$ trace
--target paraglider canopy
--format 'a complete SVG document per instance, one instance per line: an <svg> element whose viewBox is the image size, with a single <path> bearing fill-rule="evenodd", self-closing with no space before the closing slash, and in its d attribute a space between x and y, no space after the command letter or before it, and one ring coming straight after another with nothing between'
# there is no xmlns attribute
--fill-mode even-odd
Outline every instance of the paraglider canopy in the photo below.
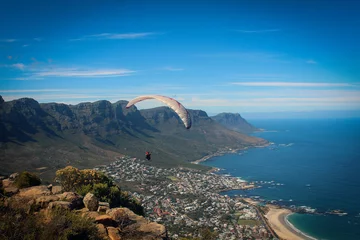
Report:
<svg viewBox="0 0 360 240"><path fill-rule="evenodd" d="M186 109L181 103L174 99L169 97L158 95L143 95L145 96L140 96L133 99L126 105L126 108L129 108L135 104L141 101L151 99L155 99L160 101L168 105L171 109L175 111L182 121L187 129L191 128L192 123L191 122L190 114L189 113Z"/></svg>

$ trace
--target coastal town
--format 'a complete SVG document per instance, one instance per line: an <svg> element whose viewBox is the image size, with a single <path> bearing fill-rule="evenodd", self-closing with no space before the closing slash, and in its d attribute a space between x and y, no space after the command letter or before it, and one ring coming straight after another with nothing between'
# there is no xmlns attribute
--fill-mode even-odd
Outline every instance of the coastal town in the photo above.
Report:
<svg viewBox="0 0 360 240"><path fill-rule="evenodd" d="M176 239L180 237L197 237L199 229L206 228L213 229L218 235L218 239L273 239L277 237L271 229L263 216L260 208L248 202L241 198L230 198L229 196L221 194L221 192L236 189L248 189L256 187L238 178L220 175L215 173L185 168L174 168L166 169L147 165L145 162L138 159L125 156L120 158L115 162L106 166L99 166L94 169L104 172L111 177L122 186L132 186L130 190L132 195L140 201L144 207L146 212L146 216L149 220L164 224L172 238Z"/></svg>

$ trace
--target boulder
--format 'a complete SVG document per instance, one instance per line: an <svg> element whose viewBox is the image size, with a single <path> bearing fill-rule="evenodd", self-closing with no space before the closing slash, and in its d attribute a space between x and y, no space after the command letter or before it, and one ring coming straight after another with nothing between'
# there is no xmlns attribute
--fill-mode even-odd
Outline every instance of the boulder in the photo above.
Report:
<svg viewBox="0 0 360 240"><path fill-rule="evenodd" d="M105 213L107 214L113 218L116 221L120 220L124 218L128 218L130 220L134 222L141 223L146 223L149 221L145 219L145 218L134 213L134 212L127 208L114 208L109 210Z"/></svg>
<svg viewBox="0 0 360 240"><path fill-rule="evenodd" d="M63 194L62 192L60 199L63 201L67 201L71 203L72 209L80 209L84 207L83 202L83 197L80 195L74 192L64 192Z"/></svg>
<svg viewBox="0 0 360 240"><path fill-rule="evenodd" d="M114 226L114 220L108 215L100 215L96 217L95 220L96 223L100 223L106 226Z"/></svg>
<svg viewBox="0 0 360 240"><path fill-rule="evenodd" d="M148 220L141 216L137 215L133 212L127 208L114 208L109 210L105 213L107 214L113 218L114 220L118 222L119 226L123 231L127 231L136 232L144 236L150 236L155 237L164 234L165 230L165 226L154 222L149 222Z"/></svg>
<svg viewBox="0 0 360 240"><path fill-rule="evenodd" d="M50 195L51 192L50 191L45 185L41 185L39 186L35 186L27 188L20 189L19 197L26 197L35 198L38 196L43 196Z"/></svg>
<svg viewBox="0 0 360 240"><path fill-rule="evenodd" d="M106 238L107 238L107 231L104 225L102 224L98 224L96 225L99 233L101 237Z"/></svg>
<svg viewBox="0 0 360 240"><path fill-rule="evenodd" d="M52 186L51 192L53 193L51 194L58 194L62 192L62 187L60 186Z"/></svg>
<svg viewBox="0 0 360 240"><path fill-rule="evenodd" d="M100 205L97 210L99 212L105 212L110 209L110 208L106 206L102 206Z"/></svg>
<svg viewBox="0 0 360 240"><path fill-rule="evenodd" d="M2 179L2 184L4 188L10 187L14 186L14 181L13 181L9 179L4 179L3 181Z"/></svg>
<svg viewBox="0 0 360 240"><path fill-rule="evenodd" d="M120 233L119 235L119 230L117 228L113 227L107 227L108 237L112 240L121 240Z"/></svg>
<svg viewBox="0 0 360 240"><path fill-rule="evenodd" d="M94 221L99 215L99 213L95 211L85 211L87 212L83 212L82 215L84 217L92 218ZM86 209L85 207L84 209Z"/></svg>
<svg viewBox="0 0 360 240"><path fill-rule="evenodd" d="M130 210L126 208L114 208L107 211L106 214L112 217L112 219L116 221L119 227L122 229L130 225L137 223L138 220L140 222L145 221L147 224L147 220L142 217L135 214ZM136 228L136 226L133 227Z"/></svg>
<svg viewBox="0 0 360 240"><path fill-rule="evenodd" d="M110 204L107 202L99 202L99 206L105 206L109 208L110 208Z"/></svg>
<svg viewBox="0 0 360 240"><path fill-rule="evenodd" d="M52 202L59 201L60 199L61 198L57 195L49 195L47 196L42 196L38 197L35 201L36 206L41 207L39 208L44 208L48 207L49 203Z"/></svg>
<svg viewBox="0 0 360 240"><path fill-rule="evenodd" d="M99 202L95 195L91 193L87 193L84 198L83 201L84 204L86 208L87 208L91 211L97 211L99 204Z"/></svg>
<svg viewBox="0 0 360 240"><path fill-rule="evenodd" d="M19 175L19 173L14 173L10 175L9 178L11 180L15 180Z"/></svg>
<svg viewBox="0 0 360 240"><path fill-rule="evenodd" d="M149 234L153 235L154 236L159 236L165 233L165 226L154 222L152 222L145 224L141 224L137 229L138 232L141 232L148 235Z"/></svg>
<svg viewBox="0 0 360 240"><path fill-rule="evenodd" d="M74 210L74 212L81 214L89 212L90 211L86 208L81 208L83 209Z"/></svg>
<svg viewBox="0 0 360 240"><path fill-rule="evenodd" d="M18 188L13 186L8 186L10 187L5 187L4 190L4 194L7 196L11 196L19 192L19 189Z"/></svg>
<svg viewBox="0 0 360 240"><path fill-rule="evenodd" d="M55 202L50 202L48 206L48 209L62 208L63 209L71 210L71 203L66 201L53 201Z"/></svg>

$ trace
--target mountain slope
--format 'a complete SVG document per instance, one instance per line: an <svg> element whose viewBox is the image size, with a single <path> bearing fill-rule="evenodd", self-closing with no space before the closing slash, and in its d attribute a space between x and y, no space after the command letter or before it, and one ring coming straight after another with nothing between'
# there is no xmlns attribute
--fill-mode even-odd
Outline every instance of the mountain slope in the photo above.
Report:
<svg viewBox="0 0 360 240"><path fill-rule="evenodd" d="M52 103L40 104L32 99L25 98L8 102L0 101L0 129L1 133L0 146L0 172L8 173L25 169L41 171L50 176L55 170L69 164L80 168L109 163L122 154L143 158L145 151L152 151L152 164L165 167L181 165L186 166L194 166L188 162L214 152L223 147L232 147L249 146L263 144L264 140L251 137L226 129L207 116L205 112L198 110L189 110L193 120L193 127L187 130L174 112L166 107L157 108L138 111L135 106L126 110L127 101L119 101L113 104L104 100L91 103L82 103L75 105Z"/></svg>
<svg viewBox="0 0 360 240"><path fill-rule="evenodd" d="M221 113L217 115L212 117L212 118L223 126L229 129L240 132L245 133L249 133L260 130L249 123L243 118L241 116L239 113Z"/></svg>

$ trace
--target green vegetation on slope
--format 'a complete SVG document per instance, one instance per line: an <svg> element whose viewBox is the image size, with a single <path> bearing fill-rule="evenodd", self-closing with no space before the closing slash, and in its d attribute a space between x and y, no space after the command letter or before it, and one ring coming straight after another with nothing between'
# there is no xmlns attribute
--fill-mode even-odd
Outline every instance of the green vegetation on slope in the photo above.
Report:
<svg viewBox="0 0 360 240"><path fill-rule="evenodd" d="M43 240L55 239L64 240L73 240L77 239L92 240L99 240L101 239L96 226L91 219L82 217L68 210L60 209L55 209L47 214L43 213L39 213L35 215L31 214L27 214L23 209L16 209L5 206L0 203L0 239L15 240L21 239L28 240L36 239Z"/></svg>
<svg viewBox="0 0 360 240"><path fill-rule="evenodd" d="M112 180L107 177L104 173L90 169L86 169L80 170L71 166L67 167L56 172L56 180L59 181L65 192L66 191L74 191L83 196L89 192L94 194L100 201L107 202L109 203L111 208L118 207L127 207L135 213L139 215L144 215L144 210L140 203L135 199L130 196L127 192L121 190Z"/></svg>
<svg viewBox="0 0 360 240"><path fill-rule="evenodd" d="M19 176L16 177L15 181L15 185L19 188L25 188L33 186L37 186L41 184L41 180L40 179L36 174L30 173L26 171L24 171L20 173Z"/></svg>

